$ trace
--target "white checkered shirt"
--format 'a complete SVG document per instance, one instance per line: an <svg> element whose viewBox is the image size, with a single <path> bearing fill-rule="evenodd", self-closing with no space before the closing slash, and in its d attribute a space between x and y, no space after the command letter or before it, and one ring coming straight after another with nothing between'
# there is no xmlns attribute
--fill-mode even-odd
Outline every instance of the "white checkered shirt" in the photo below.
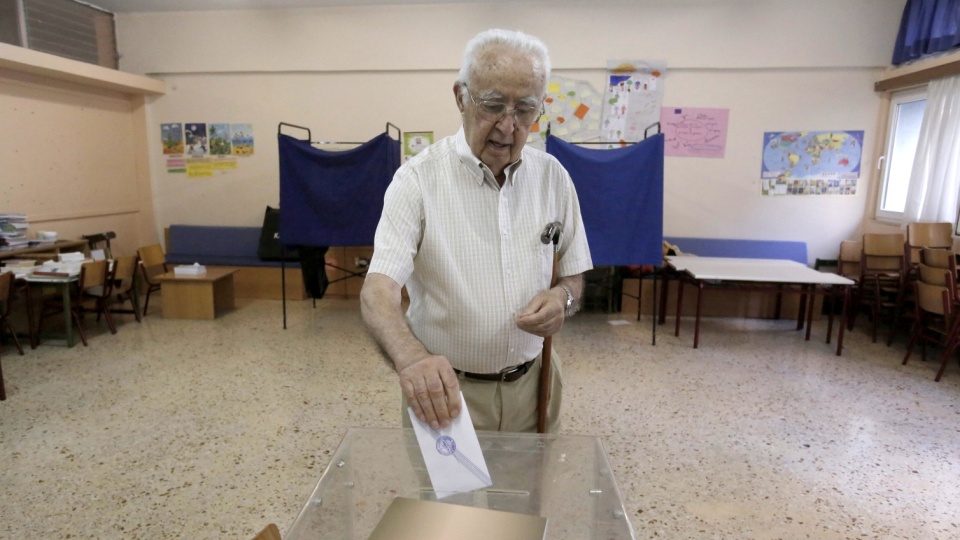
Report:
<svg viewBox="0 0 960 540"><path fill-rule="evenodd" d="M549 288L554 246L541 243L541 234L548 223L559 221L563 228L557 277L576 275L593 268L572 179L556 159L540 150L524 147L520 160L507 168L507 179L500 189L490 170L471 153L462 129L456 135L442 139L400 167L386 193L383 212L376 232L374 254L368 271L387 275L401 285L406 285L411 302L406 317L413 333L431 353L446 356L455 368L474 373L493 373L535 358L541 351L543 339L516 328L516 317L535 295Z"/></svg>

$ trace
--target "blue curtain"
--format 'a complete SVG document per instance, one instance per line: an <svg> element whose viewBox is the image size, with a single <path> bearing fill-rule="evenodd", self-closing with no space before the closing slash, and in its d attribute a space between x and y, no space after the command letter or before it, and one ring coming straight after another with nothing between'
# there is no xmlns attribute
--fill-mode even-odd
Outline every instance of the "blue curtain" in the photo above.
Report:
<svg viewBox="0 0 960 540"><path fill-rule="evenodd" d="M326 151L312 147L308 142L279 134L280 193L280 238L283 245L328 246L370 246L382 211L384 194L400 164L400 143L384 133L354 149L338 152Z"/></svg>
<svg viewBox="0 0 960 540"><path fill-rule="evenodd" d="M892 63L896 65L928 55L960 47L960 0L907 0L904 10L893 54Z"/></svg>
<svg viewBox="0 0 960 540"><path fill-rule="evenodd" d="M599 266L662 265L664 135L659 134L627 147L607 150L589 149L552 137L547 137L546 150L560 161L570 174L576 188L593 263Z"/></svg>

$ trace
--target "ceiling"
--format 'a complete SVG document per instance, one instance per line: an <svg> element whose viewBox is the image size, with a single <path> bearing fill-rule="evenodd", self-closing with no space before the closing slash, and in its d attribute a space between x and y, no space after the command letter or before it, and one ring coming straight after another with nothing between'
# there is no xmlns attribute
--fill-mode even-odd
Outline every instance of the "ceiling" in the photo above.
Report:
<svg viewBox="0 0 960 540"><path fill-rule="evenodd" d="M87 0L87 3L114 13L160 12L167 11L206 11L252 9L267 9L375 5L429 4L452 3L501 2L505 3L512 0Z"/></svg>

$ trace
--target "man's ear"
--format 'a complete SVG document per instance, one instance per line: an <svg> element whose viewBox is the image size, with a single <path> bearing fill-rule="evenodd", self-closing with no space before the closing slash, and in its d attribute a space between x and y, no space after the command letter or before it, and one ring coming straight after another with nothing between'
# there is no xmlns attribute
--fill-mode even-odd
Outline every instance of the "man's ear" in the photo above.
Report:
<svg viewBox="0 0 960 540"><path fill-rule="evenodd" d="M462 101L462 96L460 90L460 81L454 83L453 88L453 92L455 97L455 101L460 112L463 113L465 106Z"/></svg>

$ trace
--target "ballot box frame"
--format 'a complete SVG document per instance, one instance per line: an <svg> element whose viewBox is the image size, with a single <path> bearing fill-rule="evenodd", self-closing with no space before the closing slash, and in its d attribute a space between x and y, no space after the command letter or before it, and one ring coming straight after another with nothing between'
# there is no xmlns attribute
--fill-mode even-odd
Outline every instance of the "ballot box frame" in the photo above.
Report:
<svg viewBox="0 0 960 540"><path fill-rule="evenodd" d="M489 488L453 495L439 500L446 503L547 517L546 538L553 540L575 539L632 540L636 538L602 442L598 437L584 435L478 432L477 436L493 483ZM431 486L414 430L410 428L349 428L309 498L284 536L285 540L323 539L328 540L366 540L395 497L438 500ZM430 524L424 524L426 534Z"/></svg>

